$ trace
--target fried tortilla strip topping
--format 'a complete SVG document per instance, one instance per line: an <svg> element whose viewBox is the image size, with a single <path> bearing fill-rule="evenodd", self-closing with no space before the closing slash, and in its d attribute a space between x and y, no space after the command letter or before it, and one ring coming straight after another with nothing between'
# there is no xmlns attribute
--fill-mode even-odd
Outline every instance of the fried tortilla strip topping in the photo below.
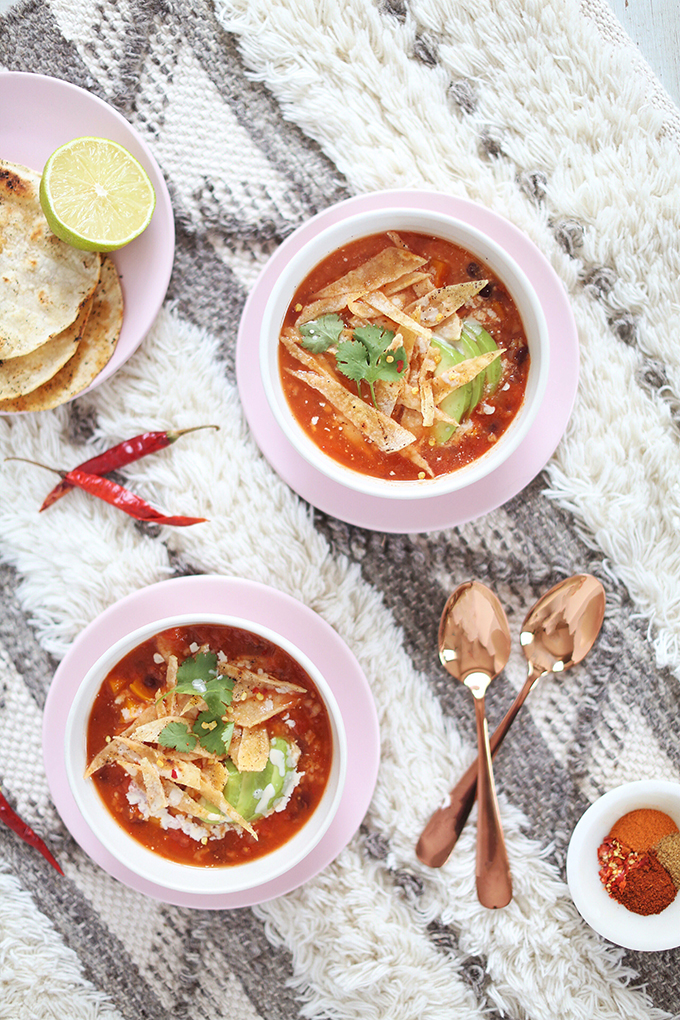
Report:
<svg viewBox="0 0 680 1020"><path fill-rule="evenodd" d="M266 727L261 724L243 729L236 756L233 760L239 771L260 772L265 768L269 759L270 741Z"/></svg>
<svg viewBox="0 0 680 1020"><path fill-rule="evenodd" d="M272 691L266 694L262 700L256 698L248 698L243 701L232 703L231 712L235 723L245 729L257 726L294 705L298 700L298 695L290 693L279 693Z"/></svg>
<svg viewBox="0 0 680 1020"><path fill-rule="evenodd" d="M426 259L400 247L387 247L361 265L320 290L314 295L315 299L361 294L379 289L382 285L398 279L406 273L417 269L425 263Z"/></svg>
<svg viewBox="0 0 680 1020"><path fill-rule="evenodd" d="M384 452L397 452L415 441L415 436L391 418L352 394L340 383L326 376L311 372L291 372L292 375L322 393L342 415L346 417L358 430Z"/></svg>
<svg viewBox="0 0 680 1020"><path fill-rule="evenodd" d="M439 288L420 298L407 307L405 311L424 324L431 326L438 324L448 318L487 285L487 279L460 283Z"/></svg>
<svg viewBox="0 0 680 1020"><path fill-rule="evenodd" d="M494 361L501 356L502 351L496 350L466 360L448 369L440 376L434 378L432 382L434 400L437 405L450 393L471 381L483 370Z"/></svg>

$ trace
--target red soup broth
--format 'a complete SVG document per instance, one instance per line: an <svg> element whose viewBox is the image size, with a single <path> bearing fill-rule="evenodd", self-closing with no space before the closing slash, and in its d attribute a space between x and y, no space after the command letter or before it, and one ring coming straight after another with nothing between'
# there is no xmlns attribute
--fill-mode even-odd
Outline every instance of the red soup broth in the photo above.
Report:
<svg viewBox="0 0 680 1020"><path fill-rule="evenodd" d="M522 406L530 365L528 342L517 306L502 281L477 255L442 238L400 230L397 235L410 251L427 259L421 270L429 274L435 288L485 278L488 285L456 313L461 319L474 318L485 328L502 351L503 372L499 385L488 402L484 400L470 413L467 427L458 431L445 445L433 445L423 436L416 448L427 461L435 476L445 475L474 461L487 452L505 432ZM417 465L399 453L384 453L368 440L357 435L323 395L289 373L302 367L281 342L279 348L279 370L286 399L298 423L322 451L343 465L366 475L393 480L404 480L424 477ZM293 328L301 308L311 303L316 293L395 242L387 232L354 240L336 250L319 263L298 287L285 316L283 326ZM356 383L336 372L338 380L354 395L358 394ZM338 313L348 325L349 312L345 309ZM360 393L363 399L371 401L365 385ZM334 361L331 355L322 355L330 366Z"/></svg>
<svg viewBox="0 0 680 1020"><path fill-rule="evenodd" d="M105 805L122 828L144 846L175 862L205 867L241 864L268 854L289 840L308 820L321 800L331 768L332 740L330 721L322 698L310 676L288 653L262 636L229 625L197 625L169 629L147 640L128 653L107 675L94 701L87 729L87 759L89 764L111 737L119 734L130 725L130 719L123 716L123 709L135 713L149 705L164 689L166 663L156 661L160 648L177 656L180 663L193 655L196 648L207 645L212 652L222 651L229 661L246 658L253 661L252 671L260 669L279 680L299 685L307 690L284 713L267 720L269 738L280 737L296 742L301 752L296 771L305 773L284 809L252 823L259 839L241 829L230 829L223 838L197 841L179 829L163 829L156 818L144 818L137 807L129 803L126 795L132 780L117 763L106 764L91 776Z"/></svg>

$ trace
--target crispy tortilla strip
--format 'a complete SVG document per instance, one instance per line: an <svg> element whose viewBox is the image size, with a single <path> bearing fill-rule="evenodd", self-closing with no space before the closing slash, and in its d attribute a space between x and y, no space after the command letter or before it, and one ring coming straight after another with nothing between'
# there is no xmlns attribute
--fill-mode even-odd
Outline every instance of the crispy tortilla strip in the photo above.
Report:
<svg viewBox="0 0 680 1020"><path fill-rule="evenodd" d="M315 356L302 345L300 336L292 330L284 330L281 335L280 340L291 354L306 367L314 371L320 372L332 378L331 372L323 360Z"/></svg>
<svg viewBox="0 0 680 1020"><path fill-rule="evenodd" d="M375 291L365 295L365 301L373 308L385 315L394 322L419 336L431 339L433 333L427 326L423 325L414 318L403 311L380 291Z"/></svg>
<svg viewBox="0 0 680 1020"><path fill-rule="evenodd" d="M180 715L171 716L167 715L150 721L146 722L133 728L130 736L143 743L157 743L161 733L170 723L175 722L186 723L186 718Z"/></svg>
<svg viewBox="0 0 680 1020"><path fill-rule="evenodd" d="M428 274L423 272L412 272L406 274L393 282L385 284L381 288L383 292L388 296L398 293L425 280L429 280Z"/></svg>
<svg viewBox="0 0 680 1020"><path fill-rule="evenodd" d="M167 806L167 799L161 781L159 769L151 762L147 760L142 760L139 764L142 779L146 793L150 812L157 813Z"/></svg>
<svg viewBox="0 0 680 1020"><path fill-rule="evenodd" d="M32 391L51 379L74 354L81 338L91 309L91 297L80 310L75 320L62 332L28 354L0 361L0 399L11 399Z"/></svg>
<svg viewBox="0 0 680 1020"><path fill-rule="evenodd" d="M264 769L269 759L270 743L266 726L261 724L243 729L236 756L233 760L239 771L259 772Z"/></svg>
<svg viewBox="0 0 680 1020"><path fill-rule="evenodd" d="M354 396L341 384L326 376L310 372L292 372L291 374L323 394L341 414L345 416L361 433L384 452L397 452L412 443L415 437L395 421L359 398Z"/></svg>
<svg viewBox="0 0 680 1020"><path fill-rule="evenodd" d="M336 297L341 295L360 294L376 290L386 283L392 282L405 274L418 268L427 260L400 247L387 247L361 265L320 290L314 295L315 299Z"/></svg>
<svg viewBox="0 0 680 1020"><path fill-rule="evenodd" d="M237 725L246 729L257 726L294 705L298 700L299 695L291 693L279 693L274 690L266 694L262 700L255 697L250 697L243 701L232 703L231 710L234 720ZM246 734L241 734L241 742L244 738Z"/></svg>
<svg viewBox="0 0 680 1020"><path fill-rule="evenodd" d="M433 381L433 390L434 400L437 405L450 393L469 382L490 364L501 356L502 351L496 350L464 361L447 370L440 376L436 377Z"/></svg>
<svg viewBox="0 0 680 1020"><path fill-rule="evenodd" d="M0 160L0 360L27 355L64 330L76 319L80 310L92 295L99 279L101 260L99 253L78 250L57 238L48 227L39 199L40 174L24 166Z"/></svg>
<svg viewBox="0 0 680 1020"><path fill-rule="evenodd" d="M107 256L101 261L101 275L93 296L91 310L81 338L74 354L59 371L46 382L31 392L14 398L0 401L0 411L39 411L53 408L76 396L92 383L109 361L114 352L120 333L123 317L123 296L118 274L111 259Z"/></svg>
<svg viewBox="0 0 680 1020"><path fill-rule="evenodd" d="M430 465L414 446L413 448L407 448L400 454L412 462L420 471L430 477L434 477L434 472Z"/></svg>
<svg viewBox="0 0 680 1020"><path fill-rule="evenodd" d="M254 672L248 666L238 663L223 663L218 665L218 672L235 680L232 696L232 701L244 700L242 696L257 688L272 688L281 693L286 692L306 693L306 689L300 685L278 679L265 672Z"/></svg>
<svg viewBox="0 0 680 1020"><path fill-rule="evenodd" d="M317 319L324 315L338 312L347 306L348 300L355 298L360 298L360 293L354 294L342 294L334 297L324 298L313 302L307 305L303 308L295 322L296 327Z"/></svg>
<svg viewBox="0 0 680 1020"><path fill-rule="evenodd" d="M216 789L223 790L229 776L226 766L220 761L216 761L205 763L202 767L203 775L206 781Z"/></svg>
<svg viewBox="0 0 680 1020"><path fill-rule="evenodd" d="M173 798L173 806L178 811L211 823L217 822L216 812L195 800L180 787L166 782L166 794L169 798L171 790L177 790L179 794L177 801ZM208 803L217 809L217 813L225 816L247 831L257 840L257 834L249 823L226 801L221 793L205 783L198 792Z"/></svg>
<svg viewBox="0 0 680 1020"><path fill-rule="evenodd" d="M404 310L409 314L418 318L423 323L430 326L436 325L448 318L473 297L487 284L488 280L479 280L460 283L439 288L418 299Z"/></svg>

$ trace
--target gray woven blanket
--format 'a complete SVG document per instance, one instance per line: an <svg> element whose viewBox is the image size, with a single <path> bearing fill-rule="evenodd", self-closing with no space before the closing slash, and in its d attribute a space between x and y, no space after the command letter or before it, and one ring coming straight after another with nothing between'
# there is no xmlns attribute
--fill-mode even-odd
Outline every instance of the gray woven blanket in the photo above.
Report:
<svg viewBox="0 0 680 1020"><path fill-rule="evenodd" d="M680 950L644 954L622 950L595 934L575 910L565 883L565 852L573 827L591 801L624 781L655 777L680 781L680 444L680 158L680 116L598 0L96 0L22 0L0 16L0 68L61 77L94 93L123 114L150 145L168 184L176 219L177 247L168 296L156 324L132 358L106 383L54 412L0 417L0 457L25 456L68 468L114 443L148 429L214 422L221 426L125 470L123 480L157 505L210 518L210 525L174 530L145 528L80 492L38 517L49 481L36 468L9 462L0 468L0 787L22 816L46 839L65 870L63 878L5 827L0 827L0 1019L289 1020L481 1020L482 1016L529 1020L653 1020L680 1015ZM246 424L236 386L235 355L240 313L263 265L282 240L312 215L351 195L398 187L426 188L481 202L525 231L555 269L571 302L579 333L582 371L575 408L565 435L545 469L509 503L472 522L430 533L368 530L311 507L284 483L261 455ZM170 905L128 889L90 860L71 836L51 801L41 746L42 708L56 668L84 627L117 600L160 580L216 573L264 583L300 600L331 624L356 656L371 686L380 721L382 766L364 823L333 863L297 890L253 907L212 911ZM474 756L474 715L467 691L451 686L436 657L437 624L447 594L462 581L477 577L499 593L515 638L510 664L488 694L490 725L500 719L525 677L516 634L525 613L540 593L567 575L595 573L607 588L607 610L600 640L583 664L536 689L497 760L496 777L517 896L505 911L484 911L474 893L474 814L447 866L433 873L418 863L413 849L424 821Z"/></svg>

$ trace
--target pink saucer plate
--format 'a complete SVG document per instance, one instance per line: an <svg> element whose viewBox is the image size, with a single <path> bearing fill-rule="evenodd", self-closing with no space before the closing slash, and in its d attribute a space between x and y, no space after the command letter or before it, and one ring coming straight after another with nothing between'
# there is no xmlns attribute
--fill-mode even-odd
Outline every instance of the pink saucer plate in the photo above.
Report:
<svg viewBox="0 0 680 1020"><path fill-rule="evenodd" d="M139 346L155 320L166 293L173 265L175 241L174 218L168 190L157 162L142 137L117 111L96 96L77 86L57 78L29 73L0 71L0 88L3 98L3 111L0 120L0 159L30 167L40 173L50 154L63 143L81 136L106 137L121 144L137 158L149 175L156 193L156 207L150 224L137 239L111 255L120 275L124 299L124 317L120 338L110 361L87 389L91 389L103 382L125 363Z"/></svg>
<svg viewBox="0 0 680 1020"><path fill-rule="evenodd" d="M297 494L318 509L348 523L377 531L397 533L419 533L451 527L484 515L514 497L542 470L557 446L569 420L578 386L579 348L575 320L563 284L541 252L527 236L497 213L466 199L426 191L396 190L365 194L339 202L310 219L287 238L268 260L246 302L238 333L236 367L238 388L247 421L260 450L276 472ZM472 225L487 234L516 260L536 290L550 332L550 369L544 400L531 430L507 461L490 475L455 492L416 501L407 499L392 500L352 491L318 472L301 456L284 435L268 405L260 373L258 345L263 309L280 270L297 251L321 230L358 212L393 207L438 211Z"/></svg>
<svg viewBox="0 0 680 1020"><path fill-rule="evenodd" d="M319 873L341 852L358 828L368 808L376 782L380 755L380 739L377 714L370 688L358 662L334 629L303 603L271 587L239 578L211 575L198 575L161 581L124 597L99 615L78 636L57 669L48 693L43 721L43 751L48 783L54 804L69 831L84 851L113 877L132 888L164 903L203 909L227 909L248 906L288 893ZM290 638L316 664L332 688L342 714L348 745L348 770L342 801L332 824L317 846L296 866L283 875L256 888L236 893L205 896L169 890L137 876L114 858L95 837L78 810L67 780L64 743L66 723L73 697L88 669L111 644L139 627L177 613L238 612L239 617L264 625Z"/></svg>

